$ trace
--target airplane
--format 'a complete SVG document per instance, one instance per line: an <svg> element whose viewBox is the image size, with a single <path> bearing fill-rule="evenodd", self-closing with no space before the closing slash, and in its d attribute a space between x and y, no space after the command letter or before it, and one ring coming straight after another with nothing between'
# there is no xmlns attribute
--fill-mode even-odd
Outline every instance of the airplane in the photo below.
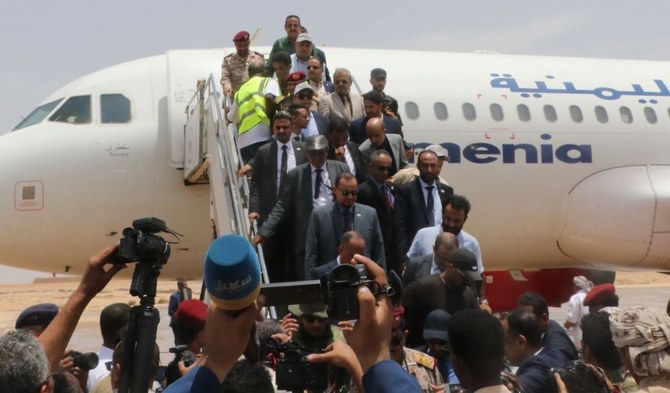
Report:
<svg viewBox="0 0 670 393"><path fill-rule="evenodd" d="M389 75L387 91L399 101L406 139L418 149L437 142L448 150L450 159L441 172L458 193L468 197L473 207L464 229L476 236L482 246L488 297L495 311L513 308L519 295L530 289L543 294L551 305L565 302L573 292L572 277L580 273L598 277L601 269L634 269L667 270L670 263L670 71L665 62L507 55L495 53L455 53L342 48L325 48L329 67L347 67L364 93L371 68L383 67ZM0 256L0 263L39 271L81 274L86 258L96 250L114 242L134 218L153 216L164 219L169 227L185 236L174 247L160 278L202 277L204 254L213 237L209 184L189 184L184 180L186 107L196 92L197 82L212 74L218 82L221 60L235 48L202 50L170 50L164 54L126 62L83 76L53 93L9 133L0 137ZM258 47L257 51L269 54L269 47Z"/></svg>

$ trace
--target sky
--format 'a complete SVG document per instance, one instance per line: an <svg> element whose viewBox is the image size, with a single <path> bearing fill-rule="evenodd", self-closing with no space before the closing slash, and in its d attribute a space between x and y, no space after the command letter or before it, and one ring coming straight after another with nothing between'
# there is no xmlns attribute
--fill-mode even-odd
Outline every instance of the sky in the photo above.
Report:
<svg viewBox="0 0 670 393"><path fill-rule="evenodd" d="M670 61L670 53L668 49L670 0L624 1L620 0L560 1L516 0L474 0L469 1L429 0L416 2L360 1L343 0L327 3L316 1L258 1L254 2L221 0L141 0L92 1L88 0L0 0L0 134L7 132L51 93L71 81L96 70L133 59L160 54L170 49L187 49L229 47L236 31L263 29L255 45L269 45L283 34L284 17L289 14L298 14L315 42L327 52L327 47L347 47L468 52L488 50L509 54L524 54L657 60ZM19 273L1 268L0 282L31 280L33 273Z"/></svg>

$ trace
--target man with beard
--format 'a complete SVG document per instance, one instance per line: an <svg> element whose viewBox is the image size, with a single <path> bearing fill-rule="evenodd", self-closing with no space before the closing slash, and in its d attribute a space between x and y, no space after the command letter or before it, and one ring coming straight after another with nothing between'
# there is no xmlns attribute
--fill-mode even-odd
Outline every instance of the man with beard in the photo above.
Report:
<svg viewBox="0 0 670 393"><path fill-rule="evenodd" d="M471 207L470 203L464 196L458 195L450 195L443 209L442 224L421 229L416 234L407 255L408 259L427 255L433 252L433 244L437 235L442 232L448 232L453 233L457 237L459 249L466 249L472 252L476 256L478 269L479 274L483 275L484 269L479 243L476 238L462 229L468 217ZM490 310L486 296L486 287L485 280L477 281L477 290L482 309L486 310Z"/></svg>
<svg viewBox="0 0 670 393"><path fill-rule="evenodd" d="M232 97L242 85L249 79L248 68L249 64L253 62L266 63L263 55L255 51L250 51L250 38L249 33L245 31L241 31L234 36L233 41L236 49L236 53L232 53L224 57L222 65L222 74L220 82L223 88L224 95Z"/></svg>
<svg viewBox="0 0 670 393"><path fill-rule="evenodd" d="M402 304L405 309L405 316L409 333L406 346L415 347L426 344L423 338L424 322L428 314L433 310L440 309L445 311L452 315L460 310L477 308L477 296L471 288L472 283L482 279L478 272L476 258L469 250L459 249L449 259L446 269L438 275L431 275L423 277L408 286L405 290L402 297Z"/></svg>

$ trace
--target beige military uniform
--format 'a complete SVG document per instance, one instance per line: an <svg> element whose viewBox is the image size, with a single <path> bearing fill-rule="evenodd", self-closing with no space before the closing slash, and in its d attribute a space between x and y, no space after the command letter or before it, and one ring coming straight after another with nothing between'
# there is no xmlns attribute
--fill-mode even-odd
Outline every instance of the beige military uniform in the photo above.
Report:
<svg viewBox="0 0 670 393"><path fill-rule="evenodd" d="M265 63L264 56L256 51L249 51L248 57L242 57L235 53L230 54L224 57L222 65L221 80L220 82L224 90L224 91L228 88L232 89L231 98L235 94L240 87L249 79L248 70L249 64L253 62Z"/></svg>
<svg viewBox="0 0 670 393"><path fill-rule="evenodd" d="M424 393L432 393L431 385L443 385L444 383L442 377L437 368L436 360L432 356L416 350L404 347L404 358L402 366L405 370L416 378Z"/></svg>

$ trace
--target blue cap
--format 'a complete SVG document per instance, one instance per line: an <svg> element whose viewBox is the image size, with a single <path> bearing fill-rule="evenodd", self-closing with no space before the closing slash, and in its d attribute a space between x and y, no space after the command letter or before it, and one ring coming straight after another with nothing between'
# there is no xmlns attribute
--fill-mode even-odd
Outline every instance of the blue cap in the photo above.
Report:
<svg viewBox="0 0 670 393"><path fill-rule="evenodd" d="M20 329L29 326L48 326L58 313L59 311L58 306L52 303L44 303L40 304L34 305L22 311L18 317L15 324L15 329Z"/></svg>
<svg viewBox="0 0 670 393"><path fill-rule="evenodd" d="M231 234L218 238L212 242L206 254L204 271L205 275L205 285L214 303L226 310L241 310L252 304L256 299L260 291L260 266L256 252L249 241L242 236Z"/></svg>

